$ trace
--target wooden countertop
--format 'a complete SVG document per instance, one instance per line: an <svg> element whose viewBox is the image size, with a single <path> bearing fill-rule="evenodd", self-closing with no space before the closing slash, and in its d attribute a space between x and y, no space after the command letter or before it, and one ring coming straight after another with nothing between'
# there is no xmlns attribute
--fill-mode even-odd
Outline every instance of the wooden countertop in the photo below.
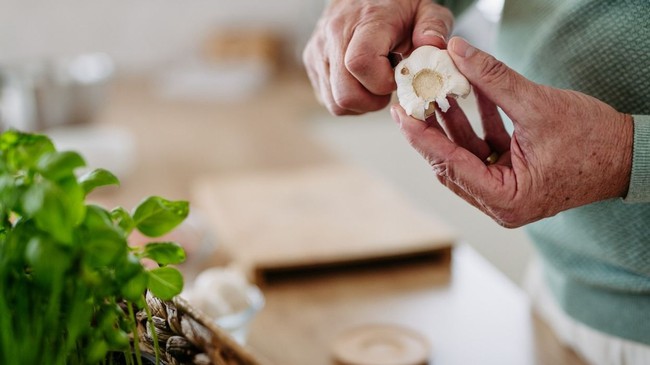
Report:
<svg viewBox="0 0 650 365"><path fill-rule="evenodd" d="M331 364L330 344L339 332L362 323L400 323L416 330L428 338L432 347L432 364L582 364L574 353L563 348L545 325L531 313L527 300L520 290L467 245L461 245L454 249L451 262L424 260L304 275L267 283L262 288L267 304L252 323L248 345L258 353L277 365L308 365ZM173 199L189 199L192 180L207 173L212 175L240 170L268 169L308 165L335 161L328 150L311 139L306 131L305 119L312 113L322 113L305 78L297 73L284 75L262 90L252 99L233 104L165 100L156 96L145 79L118 80L113 86L109 105L100 116L98 125L123 127L131 131L137 143L135 169L119 188L110 188L92 196L98 200L130 208L147 195L160 195Z"/></svg>
<svg viewBox="0 0 650 365"><path fill-rule="evenodd" d="M561 347L547 326L531 313L527 299L522 292L467 245L460 245L454 249L451 262L424 260L306 275L268 284L263 289L267 301L265 309L253 323L248 343L275 364L333 364L330 345L341 332L359 325L371 323L385 323L400 324L417 331L429 339L432 350L431 364L459 365L478 364L582 364L574 353Z"/></svg>

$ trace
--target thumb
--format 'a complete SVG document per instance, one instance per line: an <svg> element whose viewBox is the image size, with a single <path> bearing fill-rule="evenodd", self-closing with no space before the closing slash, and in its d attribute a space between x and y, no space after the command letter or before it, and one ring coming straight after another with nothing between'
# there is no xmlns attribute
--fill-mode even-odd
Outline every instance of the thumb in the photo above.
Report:
<svg viewBox="0 0 650 365"><path fill-rule="evenodd" d="M450 55L458 69L468 80L476 88L491 101L502 109L513 120L531 110L532 105L536 98L536 85L492 56L472 46L465 39L458 37L454 37L449 42Z"/></svg>
<svg viewBox="0 0 650 365"><path fill-rule="evenodd" d="M432 45L442 49L448 48L446 42L453 26L453 15L449 9L430 1L422 2L415 15L412 38L414 49L426 45Z"/></svg>

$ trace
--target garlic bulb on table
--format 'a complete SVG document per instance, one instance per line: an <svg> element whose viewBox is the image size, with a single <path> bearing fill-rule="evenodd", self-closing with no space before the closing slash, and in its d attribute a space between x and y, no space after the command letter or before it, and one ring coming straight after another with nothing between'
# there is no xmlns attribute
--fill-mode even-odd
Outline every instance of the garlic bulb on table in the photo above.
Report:
<svg viewBox="0 0 650 365"><path fill-rule="evenodd" d="M437 103L441 111L446 112L450 106L446 96L458 97L459 96L466 97L471 89L469 82L457 69L447 51L433 46L422 46L413 51L409 57L401 61L395 68L395 78L397 86L397 94L400 104L405 110L407 114L422 121L435 112L433 102Z"/></svg>
<svg viewBox="0 0 650 365"><path fill-rule="evenodd" d="M250 305L246 290L252 285L246 279L243 273L233 268L214 267L201 272L195 280L193 285L183 293L184 297L197 308L209 316L216 319L223 316L233 314L245 309Z"/></svg>

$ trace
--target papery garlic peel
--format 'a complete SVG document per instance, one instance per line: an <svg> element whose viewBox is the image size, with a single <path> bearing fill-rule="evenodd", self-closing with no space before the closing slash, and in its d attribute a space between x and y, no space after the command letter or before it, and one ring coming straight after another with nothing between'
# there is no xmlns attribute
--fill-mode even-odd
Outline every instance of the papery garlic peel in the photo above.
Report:
<svg viewBox="0 0 650 365"><path fill-rule="evenodd" d="M469 82L457 69L447 51L433 46L422 46L413 51L409 57L401 61L395 68L395 78L397 86L397 94L400 104L405 110L407 114L417 119L424 120L433 113L435 109L432 103L436 101L441 111L446 112L450 106L446 96L458 97L459 96L466 97L471 89Z"/></svg>

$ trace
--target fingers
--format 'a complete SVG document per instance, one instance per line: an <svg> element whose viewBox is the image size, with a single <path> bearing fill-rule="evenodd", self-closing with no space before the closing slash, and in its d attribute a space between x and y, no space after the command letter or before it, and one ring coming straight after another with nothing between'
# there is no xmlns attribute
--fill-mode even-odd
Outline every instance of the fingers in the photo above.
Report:
<svg viewBox="0 0 650 365"><path fill-rule="evenodd" d="M452 141L471 152L482 160L485 160L491 153L491 149L486 142L479 138L474 131L467 117L460 107L455 99L449 98L450 107L446 113L438 112L439 116L443 120L447 134Z"/></svg>
<svg viewBox="0 0 650 365"><path fill-rule="evenodd" d="M357 115L365 112L379 110L386 106L390 101L390 95L377 96L370 93L351 75L346 71L340 60L332 63L319 52L315 55L310 48L306 48L303 57L303 61L306 66L307 73L318 101L326 107L331 114L336 115Z"/></svg>
<svg viewBox="0 0 650 365"><path fill-rule="evenodd" d="M330 83L330 68L329 61L325 56L318 52L319 46L309 43L303 54L303 59L310 82L314 90L317 100L327 108L333 115L354 115L358 113L342 108L337 104L332 94L332 89ZM316 40L311 41L316 43Z"/></svg>
<svg viewBox="0 0 650 365"><path fill-rule="evenodd" d="M424 1L420 3L416 12L412 38L414 47L416 48L425 45L432 45L442 49L447 48L447 39L453 27L453 15L449 9L430 1Z"/></svg>
<svg viewBox="0 0 650 365"><path fill-rule="evenodd" d="M484 170L485 166L481 160L465 149L459 146L448 138L443 131L438 128L433 127L431 123L425 122L409 117L400 106L396 105L391 108L391 113L394 119L399 123L402 130L412 146L425 157L439 175L448 176L446 171L450 162L460 162L479 168L479 170Z"/></svg>
<svg viewBox="0 0 650 365"><path fill-rule="evenodd" d="M324 43L321 37L313 36L304 49L302 56L303 63L316 97L318 101L329 109L333 101L331 94L329 91L329 63L326 57L318 51L322 48Z"/></svg>
<svg viewBox="0 0 650 365"><path fill-rule="evenodd" d="M487 143L492 149L501 154L504 153L510 149L510 136L505 127L496 105L492 102L480 91L476 90L475 94L482 123L484 134L484 138Z"/></svg>
<svg viewBox="0 0 650 365"><path fill-rule="evenodd" d="M412 43L416 46L430 44L442 48L446 47L445 40L451 30L453 19L450 10L429 1L421 0L414 7L409 3L393 3L383 4L367 2L332 2L319 23L306 49L303 57L310 79L319 98L327 107L330 112L335 115L356 114L383 109L390 101L390 97L396 86L392 70L387 55L401 45Z"/></svg>
<svg viewBox="0 0 650 365"><path fill-rule="evenodd" d="M516 123L525 116L532 106L533 102L538 102L536 84L531 82L490 55L470 45L463 39L459 37L454 37L449 42L450 55L460 72L464 74L473 86L477 89L489 100L503 109L506 114Z"/></svg>
<svg viewBox="0 0 650 365"><path fill-rule="evenodd" d="M376 95L389 95L396 87L393 70L387 57L389 52L397 45L396 32L392 31L387 31L386 26L387 25L377 22L363 24L357 27L353 34L345 54L344 62L346 70L370 93Z"/></svg>
<svg viewBox="0 0 650 365"><path fill-rule="evenodd" d="M346 19L336 18L327 22L323 21L308 44L303 54L303 59L307 72L318 98L333 115L353 115L382 109L390 102L391 94L395 87L393 72L387 57L392 45L395 32L383 27L378 26L376 22L352 28Z"/></svg>
<svg viewBox="0 0 650 365"><path fill-rule="evenodd" d="M504 181L498 178L499 174L493 175L489 169L508 169L504 166L486 166L482 160L467 150L459 146L449 139L443 132L429 124L407 116L403 109L396 105L391 108L392 117L400 124L402 131L409 142L430 164L436 174L449 181L445 185L452 187L456 193L472 204L485 211L485 207L501 203L506 198L503 194L509 190L503 188Z"/></svg>
<svg viewBox="0 0 650 365"><path fill-rule="evenodd" d="M379 110L385 107L390 101L390 92L384 95L375 95L363 86L355 76L351 74L344 64L343 55L335 55L336 58L331 60L329 72L329 80L334 106L333 110L338 109L344 110L344 113L333 113L336 115L356 113L361 113ZM388 62L387 57L384 61Z"/></svg>

